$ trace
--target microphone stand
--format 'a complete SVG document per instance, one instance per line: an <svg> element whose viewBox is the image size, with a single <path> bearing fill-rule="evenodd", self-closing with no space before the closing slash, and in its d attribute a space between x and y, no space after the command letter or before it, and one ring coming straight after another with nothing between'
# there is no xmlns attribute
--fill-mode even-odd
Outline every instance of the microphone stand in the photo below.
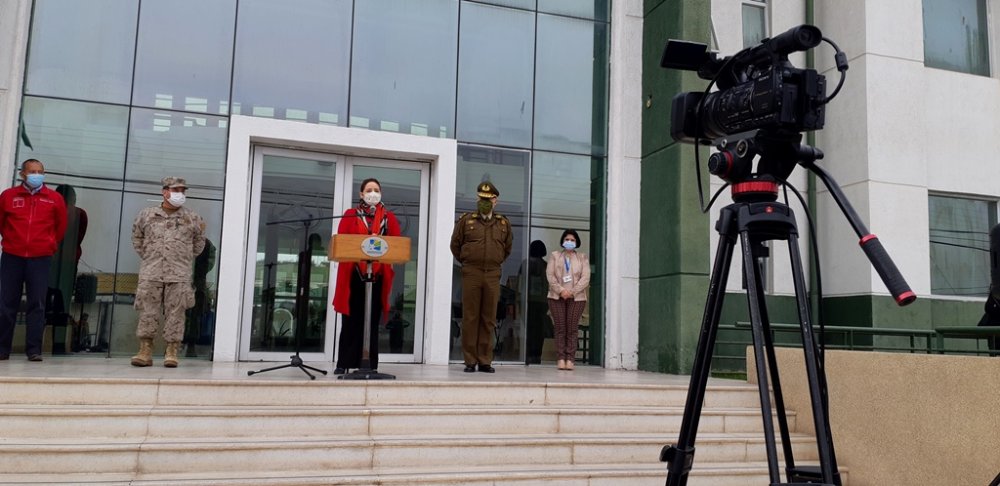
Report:
<svg viewBox="0 0 1000 486"><path fill-rule="evenodd" d="M351 380L389 380L397 378L393 375L379 372L371 368L370 351L371 327L371 316L372 298L374 277L373 274L373 260L367 260L366 263L367 270L363 277L365 285L365 300L364 325L362 349L362 355L359 369L347 374L339 376L338 379Z"/></svg>

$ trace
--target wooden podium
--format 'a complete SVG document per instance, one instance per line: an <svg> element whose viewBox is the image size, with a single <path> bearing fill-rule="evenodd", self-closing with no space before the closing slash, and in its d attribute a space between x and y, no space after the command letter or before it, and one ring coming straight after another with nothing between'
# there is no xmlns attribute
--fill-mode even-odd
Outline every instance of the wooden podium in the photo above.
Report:
<svg viewBox="0 0 1000 486"><path fill-rule="evenodd" d="M394 375L378 372L371 368L370 351L370 342L372 330L371 315L373 284L374 278L371 263L376 262L387 264L404 263L410 261L411 249L410 239L406 237L356 234L336 234L331 237L329 260L340 262L367 262L367 272L361 276L365 284L365 309L362 354L360 368L353 372L339 376L338 379L357 380L382 379L395 379ZM391 285L390 281L382 284Z"/></svg>
<svg viewBox="0 0 1000 486"><path fill-rule="evenodd" d="M352 234L336 234L331 237L329 253L329 260L340 262L350 262L373 261L392 264L409 262L411 254L409 237L387 236ZM381 247L382 243L373 240L382 240L385 246Z"/></svg>

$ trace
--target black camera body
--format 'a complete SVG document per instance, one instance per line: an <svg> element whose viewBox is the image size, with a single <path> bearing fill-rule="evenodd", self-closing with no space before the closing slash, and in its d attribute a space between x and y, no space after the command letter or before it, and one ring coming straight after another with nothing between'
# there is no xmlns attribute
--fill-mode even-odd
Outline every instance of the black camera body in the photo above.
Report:
<svg viewBox="0 0 1000 486"><path fill-rule="evenodd" d="M702 79L714 80L720 90L706 94L702 92L685 92L674 96L671 113L671 136L677 141L693 143L699 138L706 144L712 144L715 139L756 130L767 130L779 133L794 133L822 129L825 122L825 109L826 79L813 69L797 69L787 59L789 53L811 49L823 39L818 27L802 25L724 59L720 59L703 44L672 40L668 42L661 61L661 67L696 71Z"/></svg>

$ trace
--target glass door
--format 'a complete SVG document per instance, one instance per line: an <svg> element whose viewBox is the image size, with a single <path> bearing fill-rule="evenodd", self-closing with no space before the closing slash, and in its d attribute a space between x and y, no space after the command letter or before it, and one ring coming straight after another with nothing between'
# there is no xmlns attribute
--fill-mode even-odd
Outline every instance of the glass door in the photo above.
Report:
<svg viewBox="0 0 1000 486"><path fill-rule="evenodd" d="M394 266L395 273L389 297L389 310L375 327L379 337L380 362L420 362L422 357L425 280L426 226L428 206L429 165L425 163L342 156L257 146L254 156L248 236L246 282L240 344L240 359L250 361L285 361L298 348L303 359L309 361L333 361L336 355L341 321L331 307L336 285L337 263L327 260L330 241L346 208L358 205L360 181L373 177L380 181L383 191L383 202L398 218L402 235L411 238L411 261Z"/></svg>
<svg viewBox="0 0 1000 486"><path fill-rule="evenodd" d="M328 361L332 359L334 314L330 304L332 300L331 267L326 255L335 222L334 217L343 203L338 181L344 180L342 156L259 147L255 151L252 184L253 202L250 209L251 226L248 234L247 285L244 297L245 310L241 343L241 360L284 361L298 348L303 358L310 361Z"/></svg>

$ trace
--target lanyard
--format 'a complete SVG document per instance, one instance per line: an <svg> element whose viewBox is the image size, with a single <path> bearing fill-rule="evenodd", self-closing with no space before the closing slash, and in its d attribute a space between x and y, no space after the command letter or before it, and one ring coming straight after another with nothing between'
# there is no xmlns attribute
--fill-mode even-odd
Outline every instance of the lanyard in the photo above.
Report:
<svg viewBox="0 0 1000 486"><path fill-rule="evenodd" d="M566 274L570 274L571 263L570 265L570 260L567 255L564 254L564 259Z"/></svg>

